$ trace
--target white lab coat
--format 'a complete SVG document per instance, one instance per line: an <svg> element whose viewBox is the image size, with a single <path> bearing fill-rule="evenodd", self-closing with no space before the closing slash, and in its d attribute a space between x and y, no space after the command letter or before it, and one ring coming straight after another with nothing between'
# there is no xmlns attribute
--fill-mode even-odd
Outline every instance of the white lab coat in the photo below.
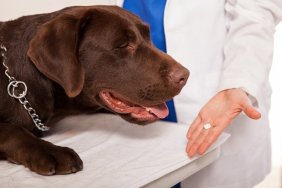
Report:
<svg viewBox="0 0 282 188"><path fill-rule="evenodd" d="M175 0L167 0L164 18L164 25L167 48L167 53L180 62L190 70L191 74L187 84L179 96L174 99L178 122L189 124L197 115L199 111L207 101L219 91L231 88L242 88L249 93L254 105L258 106L263 118L259 120L252 120L241 114L236 119L225 131L233 135L223 146L220 158L211 165L182 182L182 187L195 188L249 188L261 181L270 170L271 165L270 132L268 118L271 90L268 80L268 76L272 61L273 37L275 26L282 17L282 0Z"/></svg>
<svg viewBox="0 0 282 188"><path fill-rule="evenodd" d="M182 182L182 187L197 188L248 188L261 181L270 170L271 153L270 144L270 133L267 116L269 111L271 90L268 80L268 75L272 60L274 26L282 19L282 0L167 0L164 19L164 23L167 46L167 52L191 71L191 75L187 84L179 96L174 99L177 115L179 122L189 124L195 117L204 104L217 92L224 89L242 87L248 92L253 100L254 104L258 106L263 118L259 120L252 120L241 114L225 131L233 135L223 146L220 158L214 163ZM53 1L53 4L41 2L37 4L33 3L25 3L20 10L16 11L14 17L20 16L20 14L32 14L29 5L35 6L34 13L52 11L67 6L73 5L105 4L114 4L122 6L123 0L86 0L74 1ZM5 2L6 10L10 7L14 8L13 3ZM2 16L12 14L8 12Z"/></svg>

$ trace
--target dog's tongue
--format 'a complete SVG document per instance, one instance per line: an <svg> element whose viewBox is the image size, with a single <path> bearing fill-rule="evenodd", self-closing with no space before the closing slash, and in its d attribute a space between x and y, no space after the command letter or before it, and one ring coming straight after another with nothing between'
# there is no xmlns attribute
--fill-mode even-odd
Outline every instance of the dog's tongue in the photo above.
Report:
<svg viewBox="0 0 282 188"><path fill-rule="evenodd" d="M157 116L157 117L162 119L168 116L169 112L169 111L165 103L158 105L149 107L145 107L147 111L149 111L153 114Z"/></svg>

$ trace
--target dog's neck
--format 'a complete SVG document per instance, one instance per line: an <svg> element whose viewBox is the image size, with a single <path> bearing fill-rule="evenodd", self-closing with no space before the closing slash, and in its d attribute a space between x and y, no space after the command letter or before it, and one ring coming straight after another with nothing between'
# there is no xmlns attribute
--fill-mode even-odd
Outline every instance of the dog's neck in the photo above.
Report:
<svg viewBox="0 0 282 188"><path fill-rule="evenodd" d="M33 122L37 129L41 130L42 131L48 131L49 129L49 127L45 126L41 120L35 109L34 110L26 97L28 90L25 82L17 80L9 73L9 68L6 64L7 58L6 53L7 55L7 50L5 46L1 43L0 44L0 54L2 58L2 64L5 68L5 74L8 79L9 79L9 83L7 87L7 91L10 97L13 98L18 99L19 103L21 103L28 113Z"/></svg>
<svg viewBox="0 0 282 188"><path fill-rule="evenodd" d="M78 114L83 112L88 113L95 112L101 108L98 106L89 106L89 103L84 100L87 96L82 93L78 97L74 98L68 98L63 89L55 83L51 81L37 71L37 72L28 76L21 69L22 74L16 74L19 79L23 78L26 80L32 80L31 82L27 82L27 86L31 92L27 93L30 98L33 99L31 103L32 104L40 109L46 109L49 111L43 112L39 112L39 116L43 118L44 123L50 123L51 125L55 123L59 120L63 118L67 115L72 115ZM4 88L10 85L11 78L13 75L8 72L9 76L5 75L5 71L8 70L5 64L3 64L4 59L12 59L14 58L0 56L1 61L0 64L0 77L2 84L0 83L1 88ZM13 73L18 73L19 69L15 68L14 65L25 63L25 66L33 64L29 61L21 61L17 62L10 63L4 62L9 65L9 71L11 66ZM15 102L11 96L6 99L2 102L7 101L12 103L11 106L15 106L15 111L24 111L23 106L19 103ZM2 111L1 107L7 106L0 102L0 112ZM17 120L23 124L26 122L22 119ZM14 112L8 112L13 116L14 116ZM25 121L30 125L30 118L29 121ZM39 81L41 83L40 85L35 81ZM31 70L31 67L27 68ZM0 114L0 120L1 118L1 112ZM8 53L11 55L12 53ZM42 87L40 86L45 85ZM7 91L7 89L4 90ZM40 91L40 93L37 92ZM45 128L42 129L45 130Z"/></svg>

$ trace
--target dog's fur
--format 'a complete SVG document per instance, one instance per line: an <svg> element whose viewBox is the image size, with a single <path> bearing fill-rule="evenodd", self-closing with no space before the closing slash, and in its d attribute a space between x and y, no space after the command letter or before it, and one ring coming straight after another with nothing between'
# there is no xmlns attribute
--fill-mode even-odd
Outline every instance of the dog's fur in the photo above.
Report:
<svg viewBox="0 0 282 188"><path fill-rule="evenodd" d="M189 74L188 70L183 67L168 55L156 49L152 44L149 34L149 27L132 14L120 8L113 6L92 6L90 7L70 7L53 13L27 16L9 22L0 22L0 42L7 47L7 64L11 75L17 79L25 82L28 88L27 98L45 125L52 127L57 121L68 115L82 113L91 113L104 109L117 114L129 121L139 124L146 124L159 119L158 115L148 112L148 107L163 108L163 103L167 100L178 94L185 84ZM33 123L30 117L19 101L9 96L7 92L8 79L4 73L3 59L1 57L0 72L0 158L24 165L33 171L43 175L64 174L76 172L83 168L83 164L80 158L72 149L56 146L37 137L39 132Z"/></svg>

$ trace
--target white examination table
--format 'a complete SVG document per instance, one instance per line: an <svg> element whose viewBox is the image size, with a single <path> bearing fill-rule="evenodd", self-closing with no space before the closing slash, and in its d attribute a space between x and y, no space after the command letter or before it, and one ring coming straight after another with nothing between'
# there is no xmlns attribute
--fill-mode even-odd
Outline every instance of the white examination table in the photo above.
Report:
<svg viewBox="0 0 282 188"><path fill-rule="evenodd" d="M95 115L83 115L70 117L60 121L56 127L52 130L53 134L44 138L53 143L62 146L67 146L73 148L80 156L84 162L84 167L83 171L73 174L68 175L42 176L30 171L26 168L20 165L11 164L6 161L0 161L0 187L7 188L94 188L115 188L146 187L159 188L169 187L182 180L211 163L219 156L220 152L219 146L227 139L228 135L224 133L213 146L205 156L193 158L192 160L188 158L185 151L187 126L159 121L144 127L131 124L125 121L118 116L109 114L97 114Z"/></svg>

